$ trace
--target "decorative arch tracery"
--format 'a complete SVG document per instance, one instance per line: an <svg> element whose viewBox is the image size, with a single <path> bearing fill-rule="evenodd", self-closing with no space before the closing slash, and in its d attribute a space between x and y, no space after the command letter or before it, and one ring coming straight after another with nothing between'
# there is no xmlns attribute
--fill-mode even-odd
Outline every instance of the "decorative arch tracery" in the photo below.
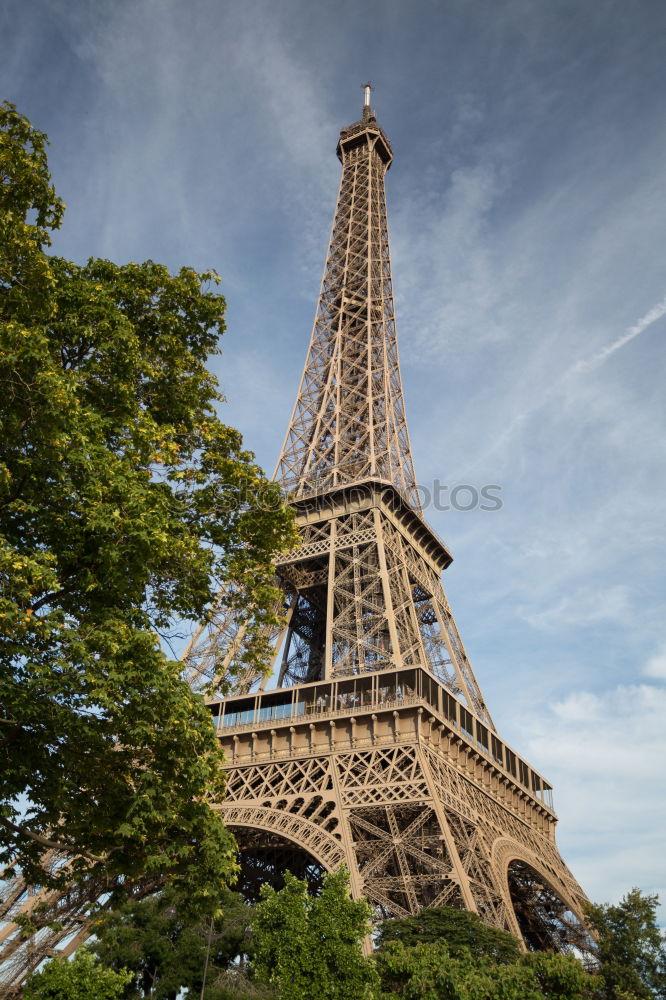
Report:
<svg viewBox="0 0 666 1000"><path fill-rule="evenodd" d="M587 950L589 935L584 925L580 901L573 898L564 883L545 866L539 858L523 845L506 838L499 838L492 848L493 866L500 876L508 908L508 916L514 932L523 940L528 950L547 950L568 951L574 949Z"/></svg>
<svg viewBox="0 0 666 1000"><path fill-rule="evenodd" d="M219 807L226 825L235 833L239 848L241 872L237 889L250 901L257 902L261 884L267 883L276 888L281 888L285 869L307 881L312 890L317 890L324 872L338 869L346 860L344 848L332 835L304 817L268 807L246 806L224 804Z"/></svg>

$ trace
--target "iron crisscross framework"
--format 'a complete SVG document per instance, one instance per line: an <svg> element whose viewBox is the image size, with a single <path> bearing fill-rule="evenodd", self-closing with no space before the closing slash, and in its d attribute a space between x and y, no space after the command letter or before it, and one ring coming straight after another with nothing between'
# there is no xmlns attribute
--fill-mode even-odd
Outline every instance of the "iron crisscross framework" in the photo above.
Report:
<svg viewBox="0 0 666 1000"><path fill-rule="evenodd" d="M392 160L390 144L367 105L362 120L342 131L337 153L344 164L332 232L311 340L299 390L275 476L291 496L298 497L372 477L391 482L416 510L420 508L406 419L397 348L384 179Z"/></svg>
<svg viewBox="0 0 666 1000"><path fill-rule="evenodd" d="M392 160L391 146L370 108L368 90L361 120L342 130L336 151L344 167L309 350L298 394L275 475L296 511L302 545L276 559L276 570L284 595L285 626L272 634L274 657L267 669L277 669L280 687L406 666L425 666L490 728L495 729L441 586L440 572L452 562L448 550L424 521L412 460L399 365L393 300L384 179ZM236 611L226 610L222 601L194 638L186 654L187 674L193 684L233 676L236 691L249 691L258 677L243 666L247 632Z"/></svg>

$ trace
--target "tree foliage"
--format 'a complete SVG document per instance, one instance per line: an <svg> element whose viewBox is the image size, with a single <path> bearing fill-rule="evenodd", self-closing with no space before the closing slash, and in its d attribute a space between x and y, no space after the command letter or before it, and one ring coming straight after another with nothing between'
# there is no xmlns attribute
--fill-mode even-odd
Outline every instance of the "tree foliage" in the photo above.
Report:
<svg viewBox="0 0 666 1000"><path fill-rule="evenodd" d="M590 925L598 935L597 952L600 974L603 980L605 1000L622 1000L627 997L644 998L666 998L666 943L663 932L658 928L656 915L659 898L655 895L643 895L639 889L633 889L617 904L590 905L586 914Z"/></svg>
<svg viewBox="0 0 666 1000"><path fill-rule="evenodd" d="M106 880L173 877L187 881L192 901L215 898L219 884L233 872L234 843L211 804L222 795L221 758L207 709L179 677L180 665L164 655L159 640L178 619L199 619L209 607L221 579L231 582L234 599L251 619L248 657L263 662L262 625L275 619L271 556L294 541L292 521L275 484L268 483L237 433L215 415L220 395L206 362L224 328L224 300L215 292L216 274L183 268L176 276L156 263L118 265L94 258L82 266L46 254L51 231L60 225L64 208L50 184L44 137L8 103L0 109L0 426L0 746L6 803L0 811L0 863L20 857L26 879L42 884L93 876ZM61 847L71 860L66 870L43 869L44 848Z"/></svg>
<svg viewBox="0 0 666 1000"><path fill-rule="evenodd" d="M385 1000L396 997L402 1000L590 1000L597 995L594 978L586 973L580 963L574 957L552 954L523 955L511 961L496 962L487 956L458 945L453 956L445 940L435 940L408 946L398 939L386 943L376 956Z"/></svg>
<svg viewBox="0 0 666 1000"><path fill-rule="evenodd" d="M324 876L321 893L315 897L308 896L307 883L285 873L285 887L277 892L268 886L262 887L262 897L253 918L254 954L252 965L254 979L274 987L278 1000L370 1000L376 996L378 981L373 960L363 956L362 942L369 929L368 920L371 910L365 901L354 901L349 895L349 877L345 868Z"/></svg>
<svg viewBox="0 0 666 1000"><path fill-rule="evenodd" d="M455 958L470 950L477 956L486 957L498 963L509 963L518 959L520 951L516 938L506 932L489 926L483 922L477 914L448 907L438 907L425 910L415 916L405 918L386 920L382 923L379 936L380 947L391 941L398 941L407 947L441 941L445 942L449 955Z"/></svg>
<svg viewBox="0 0 666 1000"><path fill-rule="evenodd" d="M379 947L376 957L384 998L398 997L402 1000L545 1000L591 1000L598 997L598 981L586 972L575 957L549 953L522 954L516 939L508 933L488 926L474 913L443 907L423 911L416 916L384 921L380 928Z"/></svg>
<svg viewBox="0 0 666 1000"><path fill-rule="evenodd" d="M80 949L71 961L58 956L49 961L41 971L30 976L23 989L23 1000L93 1000L121 1000L125 995L125 990L132 974L123 970L117 971L103 967L91 953L85 949Z"/></svg>
<svg viewBox="0 0 666 1000"><path fill-rule="evenodd" d="M193 996L200 996L205 977L208 988L205 995L210 999L221 991L216 985L219 981L232 978L223 975L240 958L244 957L250 947L249 930L252 911L238 895L225 889L219 897L217 910L213 917L193 915L178 891L170 889L140 901L128 900L115 909L101 911L93 926L95 937L92 948L104 965L117 970L127 968L134 974L131 986L124 993L125 1000L136 1000L143 997L165 1000L176 997L181 990L189 990Z"/></svg>

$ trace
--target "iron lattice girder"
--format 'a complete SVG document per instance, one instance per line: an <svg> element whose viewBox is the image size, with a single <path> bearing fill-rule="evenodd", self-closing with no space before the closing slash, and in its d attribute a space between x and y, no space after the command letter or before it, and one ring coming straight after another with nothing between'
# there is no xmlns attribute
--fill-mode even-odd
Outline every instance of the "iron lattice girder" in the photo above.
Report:
<svg viewBox="0 0 666 1000"><path fill-rule="evenodd" d="M343 163L343 172L327 260L306 365L275 477L297 498L324 483L331 486L370 476L390 481L415 508L420 510L405 414L397 351L384 184L384 175L391 161L389 142L371 117L343 134L338 151Z"/></svg>
<svg viewBox="0 0 666 1000"><path fill-rule="evenodd" d="M424 664L490 726L494 728L450 611L438 574L451 560L448 550L390 483L366 479L326 491L323 496L308 495L294 502L303 545L277 558L277 575L299 595L283 655L280 683L295 683L372 670L389 665ZM304 663L304 648L296 640L309 638L304 631L305 625L317 633L320 648L316 654L320 672L313 674L312 659Z"/></svg>
<svg viewBox="0 0 666 1000"><path fill-rule="evenodd" d="M479 744L433 706L438 683L431 677L428 700L407 695L403 673L395 676L395 689L406 693L385 703L378 698L388 674L372 678L375 699L339 710L334 699L315 695L324 685L311 685L312 701L299 703L304 689L295 687L292 715L261 719L261 699L276 701L276 692L258 695L254 721L239 724L234 709L248 698L225 699L219 732L228 757L228 793L221 811L243 846L247 830L290 831L289 837L326 869L347 863L356 895L365 895L385 917L412 914L425 906L450 905L477 911L487 923L563 949L580 941L580 929L572 914L580 911L584 894L565 866L554 843L555 816L543 799L533 794L488 755L479 752ZM331 850L337 842L341 855Z"/></svg>
<svg viewBox="0 0 666 1000"><path fill-rule="evenodd" d="M475 910L489 923L524 936L524 941L549 940L558 948L571 932L565 909L579 910L583 894L553 845L555 819L549 800L550 786L498 737L471 667L439 578L452 556L423 520L407 431L397 348L383 178L393 155L368 106L362 120L342 132L338 148L343 170L327 259L306 364L276 473L296 511L302 545L278 558L275 569L287 596L286 628L275 644L282 652L278 691L249 695L251 677L239 684L245 696L212 703L229 756L229 801L221 807L231 824L242 804L244 820L235 829L290 829L293 840L323 863L321 850L337 840L351 872L354 894L365 894L384 915L403 916L426 906L451 905ZM235 665L224 642L215 651L223 674ZM552 928L557 921L567 932L560 939ZM509 865L523 864L513 872L509 889ZM533 886L543 886L545 902Z"/></svg>
<svg viewBox="0 0 666 1000"><path fill-rule="evenodd" d="M312 759L305 765L294 766L311 791L332 788L329 770L317 756L309 735L324 722L329 725L333 744L337 725L357 743L363 738L376 747L382 726L390 726L395 743L416 731L433 747L444 747L446 754L466 772L470 758L482 771L488 788L509 789L523 811L527 807L546 817L550 828L556 822L549 783L500 738L489 739L488 728L445 688L441 681L424 668L393 669L252 694L219 699L209 703L221 738L226 741L230 732L238 739L242 733L252 732L255 739L264 741L267 734L283 739L276 727L288 727L290 745L282 744L281 755L307 747ZM390 749L376 749L373 759L373 769L380 777L375 794L399 784L413 798L428 798L429 792L416 776L422 773L411 750L396 758ZM356 788L369 795L364 756L346 756L342 776L349 792ZM241 790L248 774L239 769L234 780ZM288 782L289 768L283 771L283 780ZM257 772L252 780L261 780Z"/></svg>

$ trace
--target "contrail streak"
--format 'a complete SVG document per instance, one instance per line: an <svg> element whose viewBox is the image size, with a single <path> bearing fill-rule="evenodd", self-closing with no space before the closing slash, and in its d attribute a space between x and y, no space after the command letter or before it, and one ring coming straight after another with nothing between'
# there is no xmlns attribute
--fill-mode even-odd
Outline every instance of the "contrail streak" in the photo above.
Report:
<svg viewBox="0 0 666 1000"><path fill-rule="evenodd" d="M642 333L655 322L666 315L666 296L634 324L621 336L609 345L588 359L578 361L570 368L567 374L581 374L589 371L604 363L606 359Z"/></svg>
<svg viewBox="0 0 666 1000"><path fill-rule="evenodd" d="M481 455L477 462L481 459L485 460L507 442L513 435L516 429L565 390L570 382L578 376L588 373L601 365L613 354L642 333L666 314L666 297L665 297L614 341L587 359L580 359L571 365L556 382L542 392L538 400L521 412L515 414L505 429L498 436L490 448Z"/></svg>

